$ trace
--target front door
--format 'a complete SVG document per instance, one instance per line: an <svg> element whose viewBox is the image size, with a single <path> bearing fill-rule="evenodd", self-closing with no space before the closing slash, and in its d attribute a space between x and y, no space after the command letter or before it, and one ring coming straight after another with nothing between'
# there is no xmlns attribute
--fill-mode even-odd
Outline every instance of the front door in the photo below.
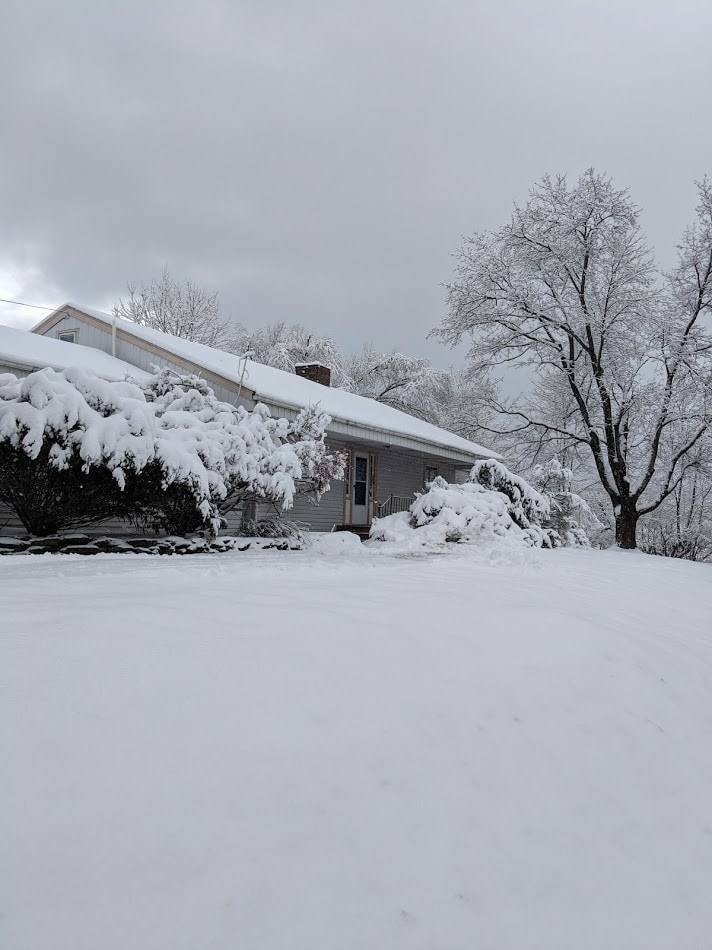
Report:
<svg viewBox="0 0 712 950"><path fill-rule="evenodd" d="M368 454L358 452L354 454L352 473L351 498L351 523L355 525L366 525L370 523L369 513L370 501L369 493L370 475L370 463Z"/></svg>

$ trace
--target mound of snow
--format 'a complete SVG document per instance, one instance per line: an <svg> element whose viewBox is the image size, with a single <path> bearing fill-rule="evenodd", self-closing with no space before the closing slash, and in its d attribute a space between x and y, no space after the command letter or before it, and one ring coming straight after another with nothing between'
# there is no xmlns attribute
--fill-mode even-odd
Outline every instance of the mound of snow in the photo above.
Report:
<svg viewBox="0 0 712 950"><path fill-rule="evenodd" d="M319 534L315 533L310 536L311 548L321 554L349 554L360 553L362 549L362 543L360 538L356 534L346 531L337 531L339 532L323 533Z"/></svg>

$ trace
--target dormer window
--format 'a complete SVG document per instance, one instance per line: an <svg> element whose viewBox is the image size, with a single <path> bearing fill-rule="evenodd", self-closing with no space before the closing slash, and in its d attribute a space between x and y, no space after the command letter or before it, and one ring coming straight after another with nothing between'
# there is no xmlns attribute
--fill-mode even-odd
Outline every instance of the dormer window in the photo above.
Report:
<svg viewBox="0 0 712 950"><path fill-rule="evenodd" d="M69 330L57 333L57 337L61 342L75 343L77 342L78 330Z"/></svg>

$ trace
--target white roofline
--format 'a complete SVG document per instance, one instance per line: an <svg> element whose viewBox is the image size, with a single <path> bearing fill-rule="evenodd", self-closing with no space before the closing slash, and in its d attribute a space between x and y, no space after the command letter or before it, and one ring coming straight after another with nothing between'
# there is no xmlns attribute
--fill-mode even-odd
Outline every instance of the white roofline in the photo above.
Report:
<svg viewBox="0 0 712 950"><path fill-rule="evenodd" d="M501 458L498 453L432 424L363 396L334 388L326 387L302 377L248 360L244 390L254 394L254 399L276 408L297 412L309 405L321 404L333 421L331 429L336 432L348 428L354 439L357 431L370 433L361 437L377 442L403 445L419 451L465 461L481 458ZM110 329L115 323L123 335L129 336L144 348L156 347L184 362L203 368L206 373L220 376L231 385L240 385L235 375L243 359L235 354L183 340L166 333L141 326L124 319L68 302L40 321L32 330L41 333L52 326L69 309L101 323ZM339 403L351 404L355 409L352 419ZM384 417L386 422L380 423L378 416ZM280 387L288 391L280 394Z"/></svg>
<svg viewBox="0 0 712 950"><path fill-rule="evenodd" d="M138 379L144 378L147 374L138 367L113 357L103 351L75 343L66 342L50 337L32 335L30 331L0 324L0 367L30 373L47 368L60 372L72 368L88 370L102 378L119 381L129 376Z"/></svg>

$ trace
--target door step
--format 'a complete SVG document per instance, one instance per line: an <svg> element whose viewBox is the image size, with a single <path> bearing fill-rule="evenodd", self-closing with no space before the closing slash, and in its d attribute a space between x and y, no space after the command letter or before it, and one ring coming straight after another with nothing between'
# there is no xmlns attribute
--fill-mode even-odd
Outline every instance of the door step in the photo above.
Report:
<svg viewBox="0 0 712 950"><path fill-rule="evenodd" d="M336 531L347 531L356 534L363 541L368 539L370 534L370 525L341 525L336 527Z"/></svg>

